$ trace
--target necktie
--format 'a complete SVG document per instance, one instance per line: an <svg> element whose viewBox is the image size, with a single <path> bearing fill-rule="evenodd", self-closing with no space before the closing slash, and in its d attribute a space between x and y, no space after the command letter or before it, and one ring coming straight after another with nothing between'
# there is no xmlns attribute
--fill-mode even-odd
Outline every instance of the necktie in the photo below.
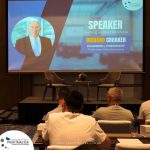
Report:
<svg viewBox="0 0 150 150"><path fill-rule="evenodd" d="M40 56L40 52L41 54L39 44L38 42L38 39L34 38L34 52L36 56Z"/></svg>

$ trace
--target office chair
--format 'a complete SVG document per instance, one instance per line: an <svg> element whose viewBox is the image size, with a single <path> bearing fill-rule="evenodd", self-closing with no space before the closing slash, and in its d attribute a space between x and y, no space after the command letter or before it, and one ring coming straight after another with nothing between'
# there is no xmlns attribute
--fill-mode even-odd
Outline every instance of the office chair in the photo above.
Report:
<svg viewBox="0 0 150 150"><path fill-rule="evenodd" d="M131 121L123 120L98 120L98 123L102 129L103 129L105 133L131 133L132 125Z"/></svg>
<svg viewBox="0 0 150 150"><path fill-rule="evenodd" d="M107 88L107 89L111 87L118 86L119 86L120 76L121 78L121 72L111 72L107 73L105 77L99 80L99 82L97 86L97 99L98 101L99 93L99 88Z"/></svg>
<svg viewBox="0 0 150 150"><path fill-rule="evenodd" d="M44 72L45 82L46 80L46 85L43 97L43 101L44 100L47 90L47 88L52 88L52 100L54 101L56 98L56 88L63 87L61 86L66 86L64 83L64 79L60 77L54 72Z"/></svg>
<svg viewBox="0 0 150 150"><path fill-rule="evenodd" d="M49 145L48 147L47 145L47 150L72 150L78 146L63 145Z"/></svg>
<svg viewBox="0 0 150 150"><path fill-rule="evenodd" d="M150 144L141 144L143 143L139 144L132 143L134 144L124 143L117 143L115 147L115 150L150 150Z"/></svg>

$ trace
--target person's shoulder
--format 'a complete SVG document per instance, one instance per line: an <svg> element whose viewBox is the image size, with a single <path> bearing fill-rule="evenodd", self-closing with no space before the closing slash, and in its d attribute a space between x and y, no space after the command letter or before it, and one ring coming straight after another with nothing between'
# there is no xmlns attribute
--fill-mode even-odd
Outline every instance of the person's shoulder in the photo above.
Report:
<svg viewBox="0 0 150 150"><path fill-rule="evenodd" d="M24 36L26 37L23 37L17 40L24 40L29 39L29 36Z"/></svg>
<svg viewBox="0 0 150 150"><path fill-rule="evenodd" d="M148 101L145 101L141 104L144 105L150 105L150 100L146 100Z"/></svg>
<svg viewBox="0 0 150 150"><path fill-rule="evenodd" d="M93 114L93 116L97 115L96 116L101 114L104 113L106 113L104 112L108 110L108 107L101 107L97 109Z"/></svg>
<svg viewBox="0 0 150 150"><path fill-rule="evenodd" d="M125 111L129 109L127 109L122 106L118 105L115 107L117 107L122 110L126 110Z"/></svg>
<svg viewBox="0 0 150 150"><path fill-rule="evenodd" d="M42 39L45 40L49 40L50 42L50 38L42 36L38 36Z"/></svg>
<svg viewBox="0 0 150 150"><path fill-rule="evenodd" d="M58 105L57 107L52 110L48 112L48 114L55 113L57 113L62 112L62 108L63 110L62 106L60 106Z"/></svg>
<svg viewBox="0 0 150 150"><path fill-rule="evenodd" d="M51 39L47 37L39 36L42 43L48 44L46 45L51 47L52 45Z"/></svg>
<svg viewBox="0 0 150 150"><path fill-rule="evenodd" d="M110 108L111 107L106 106L108 107L101 107L96 110L97 111L104 111Z"/></svg>
<svg viewBox="0 0 150 150"><path fill-rule="evenodd" d="M81 114L80 117L81 115L82 119L84 119L94 122L96 121L95 118L92 117L92 116Z"/></svg>
<svg viewBox="0 0 150 150"><path fill-rule="evenodd" d="M25 37L21 38L15 41L17 42L24 41L29 39L29 37Z"/></svg>
<svg viewBox="0 0 150 150"><path fill-rule="evenodd" d="M82 114L81 120L87 125L92 126L90 127L95 127L95 126L97 123L96 118L91 116Z"/></svg>
<svg viewBox="0 0 150 150"><path fill-rule="evenodd" d="M125 108L120 106L124 112L131 113L132 113L131 110Z"/></svg>
<svg viewBox="0 0 150 150"><path fill-rule="evenodd" d="M49 118L56 118L64 116L64 113L62 112L54 112L49 114Z"/></svg>

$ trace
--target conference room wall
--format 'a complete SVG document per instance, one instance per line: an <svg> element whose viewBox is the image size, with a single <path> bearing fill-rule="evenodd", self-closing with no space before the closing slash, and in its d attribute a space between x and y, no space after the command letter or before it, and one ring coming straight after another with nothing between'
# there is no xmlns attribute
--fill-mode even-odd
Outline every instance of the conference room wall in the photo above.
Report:
<svg viewBox="0 0 150 150"><path fill-rule="evenodd" d="M122 73L120 81L120 85L124 92L123 100L133 100L133 101L137 99L141 101L143 97L142 92L143 80L142 78L143 74L124 73ZM32 84L32 96L37 97L42 97L44 93L45 87L45 85L44 76L40 74L38 75L33 75ZM88 78L87 79L91 81L90 87L89 90L89 99L90 101L94 101L96 100L97 90L97 84L99 80L99 79L104 77L106 73L87 73ZM72 85L70 84L74 84L78 76L78 73L57 73L60 77L64 78L65 82L66 83ZM83 94L86 100L87 94L87 88L84 86L80 86L80 85L78 86L71 86L70 89L74 90L74 89L78 90L83 93ZM107 89L105 88L101 88L99 94L99 99L102 100L106 100L106 95ZM51 89L50 87L47 91L46 96L49 100L51 100L52 92L51 94Z"/></svg>
<svg viewBox="0 0 150 150"><path fill-rule="evenodd" d="M6 31L7 27L6 22L7 22L6 11L6 4L5 0L1 0L3 1L0 1L0 26L1 24L0 31L0 109L7 108L7 106L11 106L12 104L10 103L16 103L17 98L17 94L19 90L19 87L15 85L19 84L18 83L17 76L15 75L11 76L7 74L6 70L7 66L7 58L6 60L7 54L7 42Z"/></svg>
<svg viewBox="0 0 150 150"><path fill-rule="evenodd" d="M145 2L144 17L144 51L145 49L144 54L144 68L145 74L143 76L143 97L145 100L150 99L150 89L149 91L150 87L150 26L149 28L150 22L150 18L149 20L150 12L150 1L148 0L143 1Z"/></svg>
<svg viewBox="0 0 150 150"><path fill-rule="evenodd" d="M27 74L21 75L17 73L18 74L11 74L7 72L7 32L7 1L5 0L0 0L0 109L4 109L9 108L15 105L24 98L30 95L31 95L31 75Z"/></svg>

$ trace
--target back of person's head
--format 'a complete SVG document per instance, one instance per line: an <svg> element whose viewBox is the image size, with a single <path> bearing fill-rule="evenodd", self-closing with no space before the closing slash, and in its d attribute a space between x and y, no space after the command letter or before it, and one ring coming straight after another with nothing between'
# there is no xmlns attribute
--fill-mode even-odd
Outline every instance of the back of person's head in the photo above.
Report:
<svg viewBox="0 0 150 150"><path fill-rule="evenodd" d="M79 92L75 90L72 91L68 94L66 95L64 99L65 101L65 103L67 107L68 111L73 112L80 112L83 106L84 100L83 99L83 95Z"/></svg>
<svg viewBox="0 0 150 150"><path fill-rule="evenodd" d="M57 97L58 103L58 104L63 106L64 104L64 99L66 95L70 93L70 91L67 87L63 87L59 89Z"/></svg>
<svg viewBox="0 0 150 150"><path fill-rule="evenodd" d="M70 91L68 87L61 87L58 92L58 99L64 99L64 97L68 94L69 94Z"/></svg>
<svg viewBox="0 0 150 150"><path fill-rule="evenodd" d="M79 146L74 149L75 150L101 150L100 146L99 146L96 144L83 144Z"/></svg>
<svg viewBox="0 0 150 150"><path fill-rule="evenodd" d="M109 98L110 96L112 100L118 102L120 102L122 98L123 92L121 88L117 87L112 87L111 89L110 87L107 93L107 95Z"/></svg>

